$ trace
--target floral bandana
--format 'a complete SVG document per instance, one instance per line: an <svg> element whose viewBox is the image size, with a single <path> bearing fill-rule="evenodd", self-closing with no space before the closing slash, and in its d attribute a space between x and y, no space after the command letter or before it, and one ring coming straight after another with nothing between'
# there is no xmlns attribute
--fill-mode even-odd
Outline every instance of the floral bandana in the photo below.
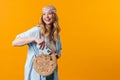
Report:
<svg viewBox="0 0 120 80"><path fill-rule="evenodd" d="M45 12L50 10L51 11L54 13L56 13L56 8L53 6L45 6L44 8L43 6L42 13L46 13Z"/></svg>

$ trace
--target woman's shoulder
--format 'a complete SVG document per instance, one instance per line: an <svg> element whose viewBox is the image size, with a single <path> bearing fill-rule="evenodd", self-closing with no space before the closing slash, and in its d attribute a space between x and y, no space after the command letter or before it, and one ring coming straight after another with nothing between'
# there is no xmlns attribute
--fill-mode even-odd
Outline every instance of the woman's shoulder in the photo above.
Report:
<svg viewBox="0 0 120 80"><path fill-rule="evenodd" d="M40 30L40 26L36 25L37 26L34 26L30 29L32 30L36 30L34 31Z"/></svg>
<svg viewBox="0 0 120 80"><path fill-rule="evenodd" d="M30 31L35 32L40 32L40 26L36 25L37 26L33 26L30 30Z"/></svg>

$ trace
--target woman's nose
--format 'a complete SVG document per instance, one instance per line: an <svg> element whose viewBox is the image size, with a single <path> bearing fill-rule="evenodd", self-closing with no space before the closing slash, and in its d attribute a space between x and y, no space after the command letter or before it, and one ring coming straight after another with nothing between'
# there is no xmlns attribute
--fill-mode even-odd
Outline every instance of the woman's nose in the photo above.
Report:
<svg viewBox="0 0 120 80"><path fill-rule="evenodd" d="M44 15L46 16L46 18L50 17L47 15L49 14Z"/></svg>

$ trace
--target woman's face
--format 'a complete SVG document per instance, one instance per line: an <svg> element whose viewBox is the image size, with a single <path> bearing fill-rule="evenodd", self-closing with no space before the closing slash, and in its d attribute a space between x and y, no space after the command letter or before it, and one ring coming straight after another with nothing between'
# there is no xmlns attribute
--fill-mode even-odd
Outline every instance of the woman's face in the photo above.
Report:
<svg viewBox="0 0 120 80"><path fill-rule="evenodd" d="M48 10L49 11L45 11L43 14L43 20L45 23L45 24L49 25L53 23L54 19L54 13L53 15L52 11Z"/></svg>

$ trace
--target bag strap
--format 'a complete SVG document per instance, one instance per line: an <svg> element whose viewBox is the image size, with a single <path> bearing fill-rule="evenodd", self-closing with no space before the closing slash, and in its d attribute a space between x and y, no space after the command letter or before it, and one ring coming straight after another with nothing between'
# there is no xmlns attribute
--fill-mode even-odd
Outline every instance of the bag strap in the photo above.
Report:
<svg viewBox="0 0 120 80"><path fill-rule="evenodd" d="M45 46L44 49L42 50L43 53L47 53L49 54L56 51L53 50L53 46L50 44L50 47L49 48L45 41ZM32 43L31 46L35 53L34 53L36 57L38 54L39 51L36 51L40 49L35 49L35 47L34 46L36 46L36 44ZM33 46L33 45L35 45ZM55 46L56 46L56 45ZM50 47L51 47L51 48Z"/></svg>

